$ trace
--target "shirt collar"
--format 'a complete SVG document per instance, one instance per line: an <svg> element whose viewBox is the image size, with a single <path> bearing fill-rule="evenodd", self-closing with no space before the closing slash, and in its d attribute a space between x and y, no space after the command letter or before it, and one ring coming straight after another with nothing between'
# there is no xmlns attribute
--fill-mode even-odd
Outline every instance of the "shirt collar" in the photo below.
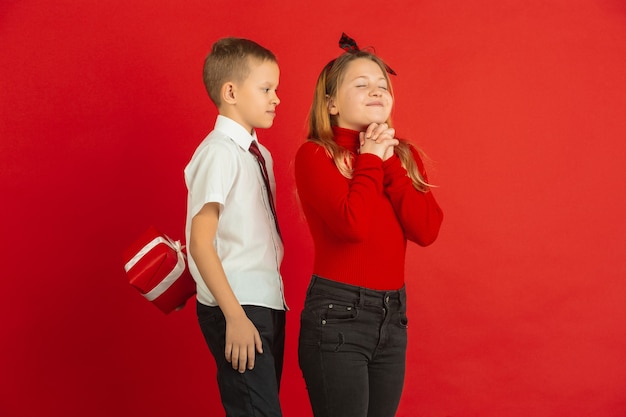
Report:
<svg viewBox="0 0 626 417"><path fill-rule="evenodd" d="M254 129L251 135L242 125L227 117L222 115L218 115L215 125L215 129L222 132L229 137L243 149L248 150L252 141L254 140L258 142L257 135Z"/></svg>

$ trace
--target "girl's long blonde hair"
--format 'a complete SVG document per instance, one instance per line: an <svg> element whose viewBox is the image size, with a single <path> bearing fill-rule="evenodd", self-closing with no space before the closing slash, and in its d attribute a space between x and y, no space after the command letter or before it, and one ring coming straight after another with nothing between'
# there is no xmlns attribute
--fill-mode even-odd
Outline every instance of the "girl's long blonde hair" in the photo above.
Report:
<svg viewBox="0 0 626 417"><path fill-rule="evenodd" d="M373 61L381 68L389 87L389 92L393 95L390 81L385 64L379 57L368 51L358 51L354 52L346 52L328 64L322 71L317 80L313 101L309 115L309 126L308 139L324 147L328 155L332 158L340 172L347 178L352 178L352 165L354 157L351 151L337 144L334 138L332 127L337 125L336 116L330 115L328 108L328 99L336 97L339 85L343 82L343 78L349 63L356 59L363 58ZM427 183L420 172L411 152L411 144L401 138L394 151L400 159L402 165L406 170L415 188L420 191L427 192L432 185ZM392 126L390 117L386 122L390 126Z"/></svg>

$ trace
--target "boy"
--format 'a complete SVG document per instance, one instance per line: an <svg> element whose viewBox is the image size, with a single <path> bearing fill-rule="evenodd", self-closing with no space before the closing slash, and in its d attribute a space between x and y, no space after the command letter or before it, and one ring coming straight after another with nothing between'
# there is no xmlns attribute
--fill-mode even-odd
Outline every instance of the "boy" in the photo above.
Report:
<svg viewBox="0 0 626 417"><path fill-rule="evenodd" d="M255 128L269 128L273 123L276 107L280 102L276 93L279 81L279 67L272 52L250 40L235 38L224 38L215 43L205 61L203 77L206 89L219 112L214 129L198 147L185 170L188 198L186 229L189 268L197 284L197 314L201 330L216 361L218 381L222 403L228 416L282 416L278 394L283 361L285 309L282 280L279 270L283 255L283 246L275 218L273 194L275 187L272 158L267 149L257 142ZM252 152L260 150L261 155L258 159Z"/></svg>

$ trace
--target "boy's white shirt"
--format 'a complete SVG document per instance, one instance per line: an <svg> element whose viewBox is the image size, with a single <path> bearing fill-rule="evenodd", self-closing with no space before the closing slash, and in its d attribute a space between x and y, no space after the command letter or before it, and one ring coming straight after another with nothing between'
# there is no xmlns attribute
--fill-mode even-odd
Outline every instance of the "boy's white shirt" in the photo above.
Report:
<svg viewBox="0 0 626 417"><path fill-rule="evenodd" d="M276 229L263 178L257 161L248 149L252 140L257 140L255 131L252 135L238 123L219 114L213 131L203 140L194 153L184 172L188 193L186 225L186 241L190 242L191 220L206 203L219 203L220 208L219 221L214 244L230 286L241 305L255 305L280 310L286 310L280 267L284 251L282 241ZM197 301L209 306L217 306L217 302L206 286L192 257L188 252L189 269L197 285ZM267 149L259 143L259 147L265 159L273 196L275 196L275 182L272 157Z"/></svg>

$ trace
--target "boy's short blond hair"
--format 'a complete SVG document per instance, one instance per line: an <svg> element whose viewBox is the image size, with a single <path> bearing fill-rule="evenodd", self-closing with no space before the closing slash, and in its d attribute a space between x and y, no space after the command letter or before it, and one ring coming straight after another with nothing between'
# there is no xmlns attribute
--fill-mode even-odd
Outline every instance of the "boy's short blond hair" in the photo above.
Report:
<svg viewBox="0 0 626 417"><path fill-rule="evenodd" d="M205 60L203 71L203 79L205 87L209 96L219 109L221 103L220 90L225 83L230 81L238 83L243 82L250 72L250 60L253 58L261 62L268 61L277 62L275 55L269 50L265 48L253 41L247 39L231 37L227 37L219 40L213 44L211 51Z"/></svg>

